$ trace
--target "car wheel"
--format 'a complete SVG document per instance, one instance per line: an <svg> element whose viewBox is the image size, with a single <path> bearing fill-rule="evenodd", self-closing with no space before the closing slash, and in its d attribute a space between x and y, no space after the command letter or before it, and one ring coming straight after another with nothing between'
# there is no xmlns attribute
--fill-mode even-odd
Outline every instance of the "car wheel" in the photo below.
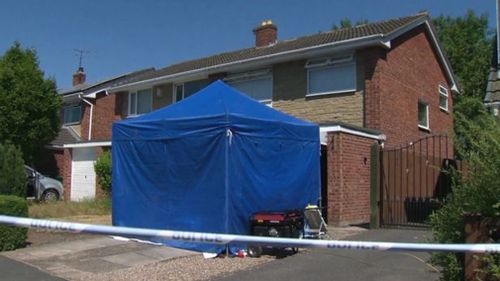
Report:
<svg viewBox="0 0 500 281"><path fill-rule="evenodd" d="M44 192L42 196L42 201L45 202L54 202L58 200L59 198L59 193L56 191L52 189L49 189Z"/></svg>
<svg viewBox="0 0 500 281"><path fill-rule="evenodd" d="M256 258L260 257L262 254L263 250L261 246L249 246L247 250L248 256Z"/></svg>

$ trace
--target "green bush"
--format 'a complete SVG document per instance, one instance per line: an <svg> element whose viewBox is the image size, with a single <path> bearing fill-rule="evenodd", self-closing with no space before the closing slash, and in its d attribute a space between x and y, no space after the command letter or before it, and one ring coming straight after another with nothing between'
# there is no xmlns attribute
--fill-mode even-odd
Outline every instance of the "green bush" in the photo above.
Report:
<svg viewBox="0 0 500 281"><path fill-rule="evenodd" d="M455 172L453 178L452 192L445 205L431 216L431 224L436 242L443 243L464 243L464 213L480 214L486 217L500 217L500 127L492 117L484 112L478 114L472 114L468 117L460 113L455 115L456 133L459 137L455 139L457 154L466 162L467 170L466 174L462 176ZM441 268L441 280L463 280L464 273L463 262L463 253L439 253L432 256L432 262ZM498 266L493 266L500 261L500 254L486 255L486 262L493 265L483 269L491 276L500 277ZM481 112L482 107L478 107Z"/></svg>
<svg viewBox="0 0 500 281"><path fill-rule="evenodd" d="M111 194L112 178L112 166L111 155L110 151L104 151L98 158L94 166L95 171L97 176L98 176L98 182L101 187L105 193L109 195Z"/></svg>
<svg viewBox="0 0 500 281"><path fill-rule="evenodd" d="M15 146L11 144L7 143L8 144L0 144L0 195L12 195L22 197L26 197L27 190L26 187L26 182L27 180L21 151Z"/></svg>
<svg viewBox="0 0 500 281"><path fill-rule="evenodd" d="M0 226L0 251L13 250L18 248L24 246L27 238L27 228L23 228L1 225ZM24 217L28 217L28 204L26 199L14 196L6 195L0 195L0 215L7 215Z"/></svg>

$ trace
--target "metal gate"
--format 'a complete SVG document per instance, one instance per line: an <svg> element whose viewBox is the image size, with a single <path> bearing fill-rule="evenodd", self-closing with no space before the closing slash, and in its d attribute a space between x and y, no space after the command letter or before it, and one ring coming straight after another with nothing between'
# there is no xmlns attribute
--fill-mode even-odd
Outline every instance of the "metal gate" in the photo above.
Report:
<svg viewBox="0 0 500 281"><path fill-rule="evenodd" d="M405 146L393 148L385 148L380 151L380 210L381 226L407 226L426 227L429 215L440 206L451 189L451 182L449 170L450 165L456 165L455 161L451 160L453 154L452 147L446 135L436 135L422 138Z"/></svg>

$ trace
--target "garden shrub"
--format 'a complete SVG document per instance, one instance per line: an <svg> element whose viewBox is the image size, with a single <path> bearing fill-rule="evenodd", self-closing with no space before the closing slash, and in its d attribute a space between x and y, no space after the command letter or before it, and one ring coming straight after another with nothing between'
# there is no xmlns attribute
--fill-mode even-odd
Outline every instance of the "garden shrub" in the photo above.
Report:
<svg viewBox="0 0 500 281"><path fill-rule="evenodd" d="M27 228L13 227L12 226L0 225L0 251L13 250L24 246L27 238ZM14 196L8 195L0 195L0 214L3 215L26 217L28 216L28 204L26 199Z"/></svg>
<svg viewBox="0 0 500 281"><path fill-rule="evenodd" d="M483 113L474 119L467 118L459 113L455 115L455 121L458 129L456 133L461 137L455 139L456 153L466 162L467 170L463 177L455 171L453 177L452 191L445 205L431 216L431 224L435 240L440 243L464 243L465 238L464 231L464 217L465 213L479 214L486 217L500 217L500 127L493 117ZM464 276L463 259L463 253L438 253L433 255L431 261L441 269L441 280L463 280ZM499 267L500 257L499 253L485 256L485 261L490 264L484 270L491 276L495 276L500 279Z"/></svg>
<svg viewBox="0 0 500 281"><path fill-rule="evenodd" d="M98 178L98 182L100 186L107 195L111 195L112 177L112 168L111 155L110 151L104 151L98 158L94 166L95 171Z"/></svg>
<svg viewBox="0 0 500 281"><path fill-rule="evenodd" d="M7 143L5 144L0 144L0 195L12 195L22 197L26 197L27 191L26 185L27 181L26 172L25 173L24 163L21 151L15 146L11 144Z"/></svg>

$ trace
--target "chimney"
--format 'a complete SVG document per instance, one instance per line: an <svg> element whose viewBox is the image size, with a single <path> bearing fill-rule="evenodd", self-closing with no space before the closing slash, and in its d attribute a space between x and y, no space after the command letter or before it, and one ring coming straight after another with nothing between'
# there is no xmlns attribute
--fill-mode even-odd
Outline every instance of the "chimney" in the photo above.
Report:
<svg viewBox="0 0 500 281"><path fill-rule="evenodd" d="M255 43L256 47L265 47L276 43L277 41L277 27L273 24L271 20L264 20L266 21L262 21L261 25L255 28L253 31L255 34Z"/></svg>
<svg viewBox="0 0 500 281"><path fill-rule="evenodd" d="M86 77L86 75L84 71L83 67L79 67L77 71L73 74L73 80L72 85L74 86L85 83Z"/></svg>

